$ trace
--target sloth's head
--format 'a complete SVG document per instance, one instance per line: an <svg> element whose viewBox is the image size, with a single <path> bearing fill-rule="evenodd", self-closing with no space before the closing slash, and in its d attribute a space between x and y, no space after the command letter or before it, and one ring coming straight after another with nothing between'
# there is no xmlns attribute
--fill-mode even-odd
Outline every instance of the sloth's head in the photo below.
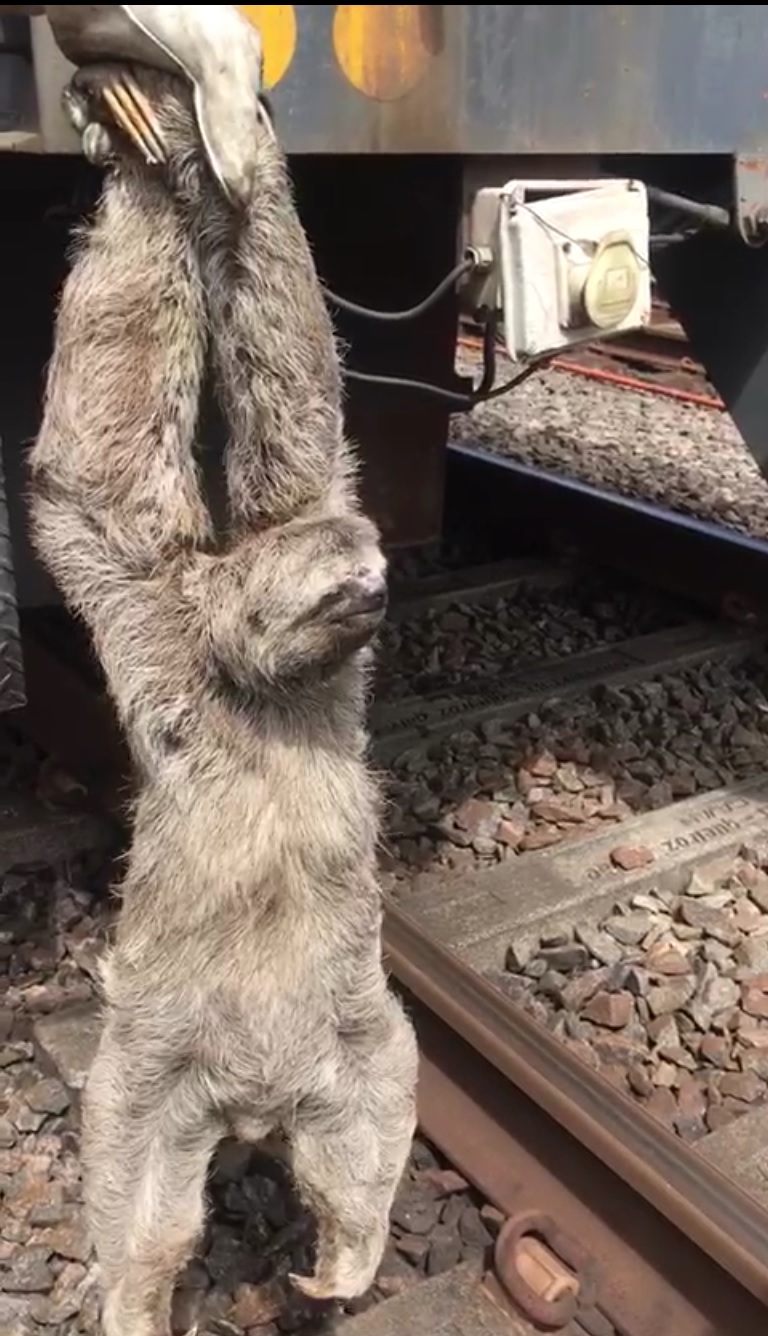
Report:
<svg viewBox="0 0 768 1336"><path fill-rule="evenodd" d="M344 662L374 638L386 611L386 565L375 526L363 516L293 521L255 535L229 555L213 561L205 585L206 618L214 667L244 690L263 683L277 683L318 674Z"/></svg>

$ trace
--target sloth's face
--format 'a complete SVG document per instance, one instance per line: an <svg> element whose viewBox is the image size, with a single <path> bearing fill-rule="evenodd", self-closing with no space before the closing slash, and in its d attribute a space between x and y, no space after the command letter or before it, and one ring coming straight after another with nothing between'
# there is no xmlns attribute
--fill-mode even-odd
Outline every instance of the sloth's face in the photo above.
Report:
<svg viewBox="0 0 768 1336"><path fill-rule="evenodd" d="M256 556L245 588L247 615L254 638L281 644L279 656L293 658L298 662L341 659L367 643L377 632L385 613L387 601L386 562L380 550L377 531L366 518L345 518L289 524L266 534L261 554Z"/></svg>
<svg viewBox="0 0 768 1336"><path fill-rule="evenodd" d="M255 685L259 679L273 682L310 675L344 661L374 638L386 611L386 563L374 524L360 516L294 521L259 534L222 560L218 575L210 583L209 623L213 656L239 686Z"/></svg>

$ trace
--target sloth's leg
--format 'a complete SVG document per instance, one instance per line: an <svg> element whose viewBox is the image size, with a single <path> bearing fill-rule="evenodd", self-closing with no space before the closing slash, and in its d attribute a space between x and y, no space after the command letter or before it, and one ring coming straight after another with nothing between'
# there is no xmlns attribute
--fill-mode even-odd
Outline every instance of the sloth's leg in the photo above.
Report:
<svg viewBox="0 0 768 1336"><path fill-rule="evenodd" d="M203 1226L205 1177L211 1154L225 1131L213 1109L204 1083L191 1068L181 1075L175 1058L178 1030L169 1019L165 1034L141 1034L138 1025L127 1038L109 1021L88 1081L84 1111L84 1181L89 1227L96 1245L103 1296L104 1336L168 1336L174 1282L193 1250ZM120 1020L121 1029L131 1031L131 1021Z"/></svg>
<svg viewBox="0 0 768 1336"><path fill-rule="evenodd" d="M405 1166L415 1128L416 1047L412 1029L395 999L382 991L380 1002L363 1017L358 1010L351 1022L352 1028L340 1040L334 1075L307 1091L305 1105L299 1104L294 1123L288 1130L292 1148L293 1170L299 1189L318 1219L319 1235L317 1262L313 1277L294 1277L294 1283L308 1296L318 1299L355 1297L365 1292L374 1280L386 1243L391 1205Z"/></svg>

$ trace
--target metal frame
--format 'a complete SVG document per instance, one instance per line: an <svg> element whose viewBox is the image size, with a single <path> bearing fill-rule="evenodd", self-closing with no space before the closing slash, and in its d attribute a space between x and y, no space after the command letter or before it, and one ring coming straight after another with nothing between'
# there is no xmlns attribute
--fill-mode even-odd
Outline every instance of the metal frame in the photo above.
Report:
<svg viewBox="0 0 768 1336"><path fill-rule="evenodd" d="M268 67L274 50L274 103L288 150L293 153L620 154L761 154L768 149L768 110L765 75L768 64L768 31L762 6L447 5L411 7L302 5L291 7L254 7L264 28ZM0 134L0 146L68 152L76 147L57 103L69 67L52 44L44 17L31 20L39 123Z"/></svg>

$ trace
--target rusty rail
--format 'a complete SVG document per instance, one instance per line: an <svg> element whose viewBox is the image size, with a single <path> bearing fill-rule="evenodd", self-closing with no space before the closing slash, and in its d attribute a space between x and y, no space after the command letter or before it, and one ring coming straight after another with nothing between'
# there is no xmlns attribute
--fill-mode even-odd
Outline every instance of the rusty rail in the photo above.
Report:
<svg viewBox="0 0 768 1336"><path fill-rule="evenodd" d="M478 975L428 937L397 906L387 908L385 937L388 965L414 1003L423 1057L419 1109L424 1130L507 1216L532 1211L552 1220L557 1230L589 1251L596 1298L583 1314L583 1329L636 1336L755 1336L764 1333L768 1298L768 1216L757 1203L590 1069Z"/></svg>

